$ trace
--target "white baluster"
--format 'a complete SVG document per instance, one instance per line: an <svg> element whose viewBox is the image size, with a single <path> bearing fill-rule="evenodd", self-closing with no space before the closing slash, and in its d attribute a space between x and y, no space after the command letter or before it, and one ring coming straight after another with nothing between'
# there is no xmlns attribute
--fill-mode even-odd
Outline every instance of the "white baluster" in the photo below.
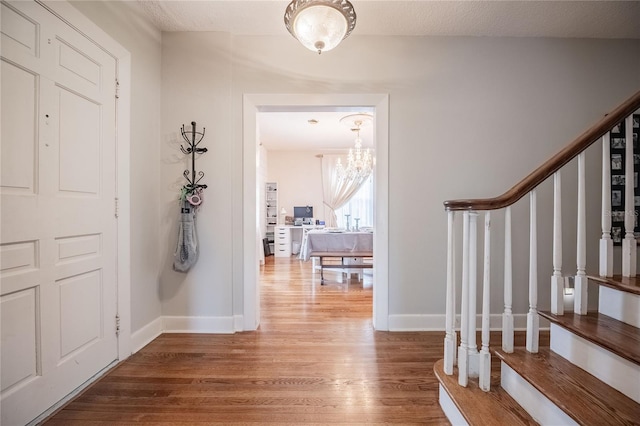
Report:
<svg viewBox="0 0 640 426"><path fill-rule="evenodd" d="M625 277L635 277L636 273L637 257L637 245L634 233L635 223L634 184L635 183L634 174L633 139L632 116L628 116L625 121L625 143L626 147L625 152L625 198L624 202L625 208L625 236L623 242L623 268L622 275Z"/></svg>
<svg viewBox="0 0 640 426"><path fill-rule="evenodd" d="M602 236L600 240L599 263L599 275L606 277L613 277L613 241L611 237L611 169L610 146L610 133L608 132L602 137L602 209L601 216Z"/></svg>
<svg viewBox="0 0 640 426"><path fill-rule="evenodd" d="M504 270L504 312L502 318L503 322L502 329L502 348L505 353L512 353L514 349L514 323L512 311L512 251L511 228L511 207L505 208L505 240L504 245L505 249Z"/></svg>
<svg viewBox="0 0 640 426"><path fill-rule="evenodd" d="M447 256L447 270L446 307L446 325L445 323L446 332L444 342L444 372L448 375L452 375L456 356L456 347L457 339L455 331L455 281L454 275L455 267L454 259L455 255L454 244L454 224L455 212L449 210L448 215L448 233Z"/></svg>
<svg viewBox="0 0 640 426"><path fill-rule="evenodd" d="M460 345L458 351L458 371L459 375L458 380L459 385L466 387L468 383L468 321L469 309L468 310L469 301L469 221L470 213L466 210L463 214L463 236L462 259L462 277L461 300L461 315L460 338Z"/></svg>
<svg viewBox="0 0 640 426"><path fill-rule="evenodd" d="M529 310L527 314L527 323L526 346L527 351L533 353L538 353L539 331L539 318L537 312L537 232L536 191L534 190L530 192L530 251L529 274Z"/></svg>
<svg viewBox="0 0 640 426"><path fill-rule="evenodd" d="M468 307L469 311L468 319L469 323L468 332L468 371L469 377L478 377L479 373L479 354L477 346L477 277L477 221L478 213L473 211L470 214L469 237L469 303Z"/></svg>
<svg viewBox="0 0 640 426"><path fill-rule="evenodd" d="M479 387L484 391L490 391L491 362L491 355L489 351L490 339L490 228L491 226L490 211L485 212L484 257L483 291L482 306L482 345L479 357Z"/></svg>
<svg viewBox="0 0 640 426"><path fill-rule="evenodd" d="M587 304L588 296L587 292L588 286L588 282L586 274L586 221L585 178L585 153L578 154L578 199L577 222L577 254L576 258L577 266L577 270L574 282L574 312L578 314L583 315L587 313Z"/></svg>
<svg viewBox="0 0 640 426"><path fill-rule="evenodd" d="M456 366L458 356L457 349L456 345L458 341L458 334L456 331L457 318L456 313L456 294L458 281L456 272L457 264L456 259L457 261L455 238L455 219L454 222L454 236L452 246L452 250L454 254L451 269L452 267L452 280L453 284L452 291L452 298L451 305L453 321L453 326L452 333L454 345L453 360L453 365Z"/></svg>
<svg viewBox="0 0 640 426"><path fill-rule="evenodd" d="M554 200L553 233L553 273L551 279L551 313L558 315L564 315L564 280L562 276L562 218L561 195L561 172L559 171L554 174Z"/></svg>

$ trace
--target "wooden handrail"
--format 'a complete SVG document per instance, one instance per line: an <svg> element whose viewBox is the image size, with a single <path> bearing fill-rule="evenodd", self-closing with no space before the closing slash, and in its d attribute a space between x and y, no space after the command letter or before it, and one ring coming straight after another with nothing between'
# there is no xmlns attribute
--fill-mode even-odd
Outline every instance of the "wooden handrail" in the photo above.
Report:
<svg viewBox="0 0 640 426"><path fill-rule="evenodd" d="M539 185L592 144L617 124L640 108L640 90L618 107L577 138L571 143L503 194L497 197L484 199L471 199L449 200L444 202L445 210L451 211L468 210L491 210L500 209L512 205Z"/></svg>

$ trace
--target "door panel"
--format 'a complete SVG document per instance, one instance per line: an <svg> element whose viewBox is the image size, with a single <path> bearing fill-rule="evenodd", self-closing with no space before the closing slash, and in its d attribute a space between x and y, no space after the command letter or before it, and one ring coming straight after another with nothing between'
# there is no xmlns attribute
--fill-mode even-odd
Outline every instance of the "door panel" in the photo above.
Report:
<svg viewBox="0 0 640 426"><path fill-rule="evenodd" d="M75 193L75 196L98 195L100 178L100 145L101 127L100 123L101 107L90 100L62 88L58 88L59 94L59 133L60 137L59 150L59 191ZM82 161L77 160L82 157Z"/></svg>
<svg viewBox="0 0 640 426"><path fill-rule="evenodd" d="M2 346L0 350L2 375L0 375L2 393L37 376L38 372L37 352L36 306L37 302L36 288L33 287L5 295L0 297L0 319L2 323L2 333L3 337ZM18 358L12 354L22 354Z"/></svg>
<svg viewBox="0 0 640 426"><path fill-rule="evenodd" d="M35 3L22 1L2 4L2 124L0 191L2 197L0 249L2 264L0 275L2 381L0 395L2 424L26 424L117 359L116 312L116 220L114 216L115 181L115 60L98 46Z"/></svg>
<svg viewBox="0 0 640 426"><path fill-rule="evenodd" d="M35 189L37 162L36 152L37 142L37 134L34 125L37 113L38 77L30 71L3 60L1 64L1 94L3 107L8 106L8 111L2 110L2 119L1 136L3 141L2 148L1 177L1 193L35 194Z"/></svg>
<svg viewBox="0 0 640 426"><path fill-rule="evenodd" d="M2 3L1 7L2 21L2 29L1 27L3 49L15 49L34 57L38 57L39 37L39 24L33 19L28 16L30 10L34 10L31 5L29 10L19 10L15 8L10 4Z"/></svg>
<svg viewBox="0 0 640 426"><path fill-rule="evenodd" d="M60 297L60 313L61 346L60 358L62 359L96 341L102 337L101 317L102 271L98 269L77 275L71 276L57 281ZM78 318L82 318L83 322L78 322Z"/></svg>

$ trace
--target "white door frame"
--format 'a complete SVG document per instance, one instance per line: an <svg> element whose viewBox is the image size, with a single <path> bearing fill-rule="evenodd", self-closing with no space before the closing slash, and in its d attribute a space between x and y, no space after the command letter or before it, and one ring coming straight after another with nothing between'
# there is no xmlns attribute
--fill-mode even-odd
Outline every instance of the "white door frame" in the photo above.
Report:
<svg viewBox="0 0 640 426"><path fill-rule="evenodd" d="M261 110L269 108L288 107L306 108L331 106L342 107L372 107L375 111L374 147L376 156L374 197L375 201L374 238L375 267L373 271L373 325L376 330L385 331L389 329L389 316L388 301L389 297L388 266L389 262L388 241L388 204L389 200L388 187L389 117L389 98L387 94L244 94L243 99L243 217L242 221L243 267L243 327L245 331L258 329L259 321L259 294L258 283L259 269L256 218L257 214L256 197L256 114Z"/></svg>
<svg viewBox="0 0 640 426"><path fill-rule="evenodd" d="M117 224L117 311L119 318L118 359L123 360L131 356L131 319L130 296L130 156L130 118L131 56L128 51L94 23L70 4L66 2L35 0L42 6L87 37L116 59L116 74L119 84L116 117L116 190L118 219ZM116 208L114 199L114 214Z"/></svg>

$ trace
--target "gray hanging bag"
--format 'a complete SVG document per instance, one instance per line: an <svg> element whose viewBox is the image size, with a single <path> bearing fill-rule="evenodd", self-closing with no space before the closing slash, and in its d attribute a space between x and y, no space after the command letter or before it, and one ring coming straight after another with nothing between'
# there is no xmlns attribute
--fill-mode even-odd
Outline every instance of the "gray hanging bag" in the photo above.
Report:
<svg viewBox="0 0 640 426"><path fill-rule="evenodd" d="M186 272L196 263L198 256L198 248L195 221L195 209L188 201L184 201L181 209L178 239L176 250L174 254L174 270L181 272Z"/></svg>

